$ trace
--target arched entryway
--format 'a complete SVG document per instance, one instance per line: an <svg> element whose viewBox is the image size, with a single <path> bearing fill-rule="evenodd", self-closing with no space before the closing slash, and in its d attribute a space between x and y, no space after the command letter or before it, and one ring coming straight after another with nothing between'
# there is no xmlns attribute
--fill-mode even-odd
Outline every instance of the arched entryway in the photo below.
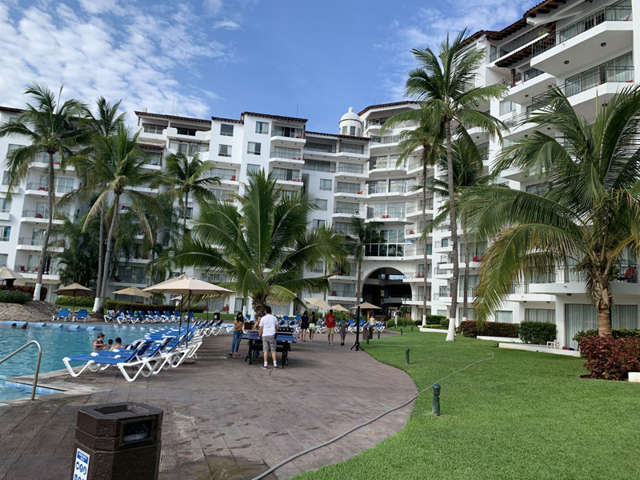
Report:
<svg viewBox="0 0 640 480"><path fill-rule="evenodd" d="M411 286L407 283L403 283L404 275L399 270L389 267L383 267L375 270L366 277L363 284L363 297L365 302L369 302L382 308L385 314L390 315L401 307L403 300L410 300L412 295Z"/></svg>

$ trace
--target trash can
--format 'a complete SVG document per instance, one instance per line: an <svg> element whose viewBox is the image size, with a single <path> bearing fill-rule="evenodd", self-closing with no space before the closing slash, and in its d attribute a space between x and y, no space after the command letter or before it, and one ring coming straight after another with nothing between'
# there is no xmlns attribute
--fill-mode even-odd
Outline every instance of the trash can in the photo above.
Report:
<svg viewBox="0 0 640 480"><path fill-rule="evenodd" d="M158 478L161 447L161 429L163 413L161 409L144 404L143 403L122 403L106 404L83 407L78 411L76 426L76 450L74 455L73 480L154 480Z"/></svg>

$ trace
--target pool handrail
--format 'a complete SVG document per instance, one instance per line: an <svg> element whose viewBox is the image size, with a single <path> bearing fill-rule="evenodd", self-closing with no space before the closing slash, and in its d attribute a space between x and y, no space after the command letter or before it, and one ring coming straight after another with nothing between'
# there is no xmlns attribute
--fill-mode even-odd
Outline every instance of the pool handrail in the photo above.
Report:
<svg viewBox="0 0 640 480"><path fill-rule="evenodd" d="M38 355L35 370L34 379L31 396L31 401L35 400L35 396L40 366L42 353L42 348L38 341L34 340L30 340L30 341L20 347L5 357L0 360L0 364L1 364L11 358L15 355L28 347L33 344L38 348Z"/></svg>

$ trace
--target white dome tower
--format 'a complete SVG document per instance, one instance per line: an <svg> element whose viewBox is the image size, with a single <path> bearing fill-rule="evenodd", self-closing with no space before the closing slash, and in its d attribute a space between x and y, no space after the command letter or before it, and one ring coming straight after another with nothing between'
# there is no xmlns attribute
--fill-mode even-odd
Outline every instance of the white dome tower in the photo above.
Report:
<svg viewBox="0 0 640 480"><path fill-rule="evenodd" d="M339 126L339 130L340 134L344 135L357 136L362 136L363 130L363 123L359 116L354 112L353 107L349 107L348 112L343 115L340 120Z"/></svg>

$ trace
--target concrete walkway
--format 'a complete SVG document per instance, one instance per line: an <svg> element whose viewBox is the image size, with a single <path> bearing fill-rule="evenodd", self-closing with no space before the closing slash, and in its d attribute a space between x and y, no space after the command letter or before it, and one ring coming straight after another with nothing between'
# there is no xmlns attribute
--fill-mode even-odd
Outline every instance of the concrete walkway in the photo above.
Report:
<svg viewBox="0 0 640 480"><path fill-rule="evenodd" d="M240 479L249 478L295 453L324 441L406 399L416 392L411 378L401 371L379 363L365 353L356 353L338 345L327 345L325 336L312 343L297 343L290 355L290 364L286 369L264 370L259 361L250 366L241 359L230 359L226 355L231 342L231 337L209 337L199 352L197 362L166 371L149 379L141 377L132 385L114 373L90 374L73 380L67 375L46 375L42 383L60 388L83 386L92 392L79 395L54 395L47 399L0 407L0 480L14 480L42 478L70 478L74 443L75 415L79 406L102 403L126 401L144 402L164 409L160 479ZM346 437L335 444L298 459L277 472L277 478L285 478L325 465L344 461L403 428L412 408L408 406Z"/></svg>

